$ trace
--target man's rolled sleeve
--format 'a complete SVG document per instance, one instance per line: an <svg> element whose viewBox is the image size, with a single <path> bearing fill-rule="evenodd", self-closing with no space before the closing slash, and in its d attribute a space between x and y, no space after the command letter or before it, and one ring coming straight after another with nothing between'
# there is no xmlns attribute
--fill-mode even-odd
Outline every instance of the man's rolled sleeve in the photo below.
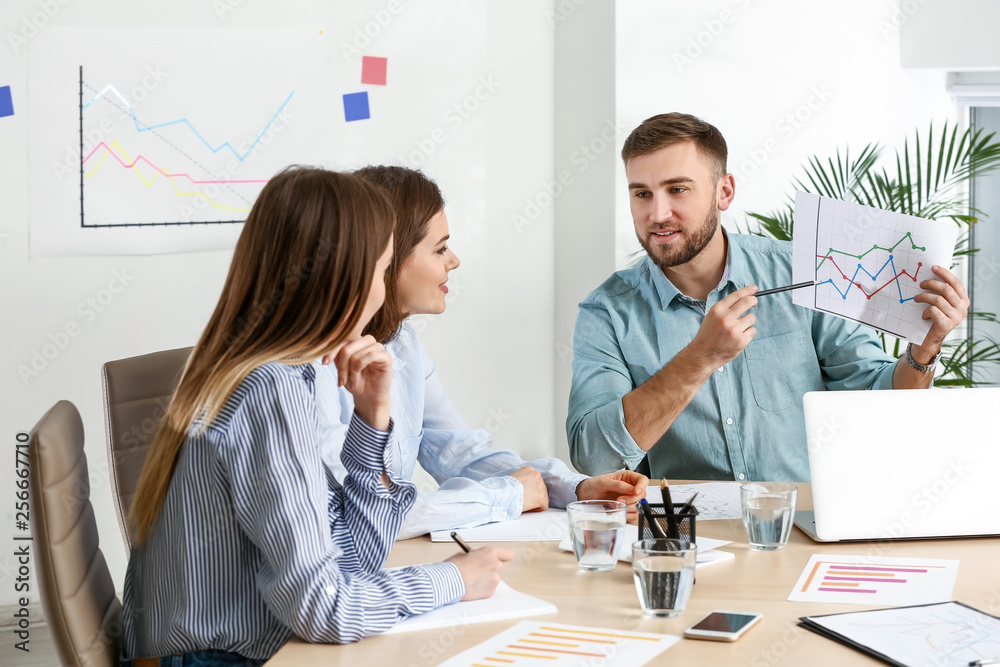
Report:
<svg viewBox="0 0 1000 667"><path fill-rule="evenodd" d="M586 474L595 475L637 466L644 454L625 427L622 398L635 388L618 341L608 308L596 300L589 299L581 303L574 336L573 378L570 395L567 429L571 458L575 467Z"/></svg>

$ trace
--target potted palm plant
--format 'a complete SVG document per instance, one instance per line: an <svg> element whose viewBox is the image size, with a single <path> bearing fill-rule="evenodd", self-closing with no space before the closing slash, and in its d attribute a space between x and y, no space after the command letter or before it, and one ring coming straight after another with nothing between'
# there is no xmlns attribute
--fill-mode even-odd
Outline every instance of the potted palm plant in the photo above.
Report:
<svg viewBox="0 0 1000 667"><path fill-rule="evenodd" d="M939 133L932 123L923 137L917 132L896 150L894 159L882 160L883 146L870 142L855 156L847 148L824 160L813 155L803 166L804 176L793 179L792 185L797 190L923 218L950 219L961 228L954 254L956 259L973 255L979 250L970 244L970 228L980 222L981 212L971 207L968 192L972 178L1000 168L1000 142L994 140L994 134L970 129L963 131L946 123ZM1000 345L988 335L980 334L946 341L940 361L941 369L934 382L936 386L972 386L980 384L972 370L975 365L1000 363ZM747 212L750 218L742 232L791 241L793 229L794 194L790 192L786 206L769 213ZM997 314L976 309L974 302L968 319L998 323ZM879 332L884 349L900 357L900 340Z"/></svg>

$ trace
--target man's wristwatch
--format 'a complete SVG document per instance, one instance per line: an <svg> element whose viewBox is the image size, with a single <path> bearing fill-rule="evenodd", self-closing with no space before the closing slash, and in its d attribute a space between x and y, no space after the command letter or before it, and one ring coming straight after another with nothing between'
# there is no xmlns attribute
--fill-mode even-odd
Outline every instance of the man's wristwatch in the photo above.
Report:
<svg viewBox="0 0 1000 667"><path fill-rule="evenodd" d="M921 364L914 359L911 352L912 343L908 343L906 349L906 358L911 367L920 372L925 373L932 373L941 355L940 351L926 364Z"/></svg>

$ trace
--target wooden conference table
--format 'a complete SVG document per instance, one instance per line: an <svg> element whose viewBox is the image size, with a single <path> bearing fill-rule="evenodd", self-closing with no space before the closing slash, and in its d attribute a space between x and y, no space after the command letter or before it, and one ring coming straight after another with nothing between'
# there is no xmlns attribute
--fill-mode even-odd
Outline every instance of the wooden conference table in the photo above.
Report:
<svg viewBox="0 0 1000 667"><path fill-rule="evenodd" d="M953 598L992 614L1000 614L1000 539L988 538L825 544L815 543L795 527L785 548L775 552L750 551L741 520L718 520L698 522L697 535L733 541L720 549L733 552L736 558L700 568L686 611L674 619L655 619L642 616L629 563L620 562L613 571L597 573L579 571L572 553L559 550L556 542L497 544L514 549L516 558L504 566L503 578L512 588L555 604L559 612L533 618L554 622L677 635L713 609L747 610L764 614L760 623L735 643L683 639L660 656L656 662L683 665L748 665L752 667L883 664L861 653L796 626L799 616L855 611L874 607L859 605L790 602L786 599L812 553L957 559L961 560ZM300 667L311 665L400 666L435 665L495 635L525 618L464 626L370 637L360 642L341 646L309 644L294 638L267 663L267 667ZM433 543L425 536L397 543L388 560L388 567L442 561L456 551L455 544ZM809 484L799 484L798 509L813 509Z"/></svg>

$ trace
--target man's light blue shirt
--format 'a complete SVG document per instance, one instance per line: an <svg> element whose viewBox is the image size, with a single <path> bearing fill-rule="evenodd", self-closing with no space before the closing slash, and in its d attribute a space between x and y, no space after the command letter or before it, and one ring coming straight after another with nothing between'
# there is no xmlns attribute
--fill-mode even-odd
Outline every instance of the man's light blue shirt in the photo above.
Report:
<svg viewBox="0 0 1000 667"><path fill-rule="evenodd" d="M739 356L714 372L659 441L647 452L653 478L806 481L809 475L802 397L808 391L828 389L891 389L895 360L885 353L873 329L831 315L793 305L790 291L762 297L755 308L757 335ZM747 235L727 234L728 244L726 276L704 303L683 295L647 256L634 267L615 273L581 303L574 338L573 374L567 429L573 465L587 474L597 474L638 465L644 454L625 427L622 397L647 381L695 338L707 310L728 294L753 283L764 289L791 284L791 243Z"/></svg>

